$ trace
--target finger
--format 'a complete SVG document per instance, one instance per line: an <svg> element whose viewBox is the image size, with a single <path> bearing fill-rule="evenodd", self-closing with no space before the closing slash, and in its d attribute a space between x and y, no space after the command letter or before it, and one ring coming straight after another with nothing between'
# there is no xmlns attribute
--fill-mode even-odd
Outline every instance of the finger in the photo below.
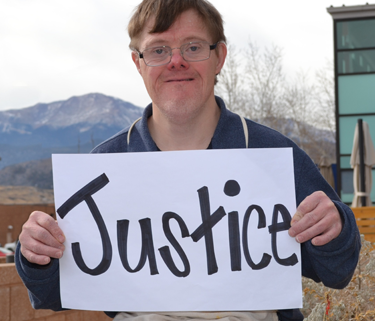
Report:
<svg viewBox="0 0 375 321"><path fill-rule="evenodd" d="M61 230L58 226L57 222L47 214L42 212L33 212L23 227L19 238L21 246L21 253L29 262L40 264L46 264L50 261L50 257L57 258L61 258L65 247L58 239L63 240L65 239Z"/></svg>
<svg viewBox="0 0 375 321"><path fill-rule="evenodd" d="M326 231L326 232L320 235L313 238L312 239L311 241L314 246L322 246L328 243L337 237L339 234L340 229L336 227Z"/></svg>
<svg viewBox="0 0 375 321"><path fill-rule="evenodd" d="M289 235L293 237L315 224L322 218L323 214L321 211L315 211L321 203L322 199L327 197L324 192L315 192L308 196L301 202L296 211L296 212L291 221L291 227L289 230Z"/></svg>
<svg viewBox="0 0 375 321"><path fill-rule="evenodd" d="M50 235L47 231L43 230L35 236L29 234L26 229L26 232L20 235L21 251L26 250L38 255L43 255L57 258L61 257L64 250L65 250L65 246L57 241L57 240ZM45 234L45 237L40 237L41 234Z"/></svg>
<svg viewBox="0 0 375 321"><path fill-rule="evenodd" d="M30 220L35 222L46 230L57 240L61 243L65 242L65 237L62 231L58 225L57 221L56 221L51 217L47 214L42 212L33 212L30 216Z"/></svg>
<svg viewBox="0 0 375 321"><path fill-rule="evenodd" d="M297 209L297 210L293 217L291 221L291 226L292 226L296 223L300 221L303 217L303 213L301 212Z"/></svg>
<svg viewBox="0 0 375 321"><path fill-rule="evenodd" d="M313 193L305 198L299 205L297 209L299 211L303 214L306 214L314 210L319 204L319 203L327 197L325 193L321 191L317 191Z"/></svg>
<svg viewBox="0 0 375 321"><path fill-rule="evenodd" d="M321 191L317 191L310 195L305 198L299 205L297 209L295 217L296 217L295 222L299 221L304 215L309 213L313 211L326 199L328 198L325 193Z"/></svg>
<svg viewBox="0 0 375 321"><path fill-rule="evenodd" d="M22 254L29 262L41 265L45 265L49 263L50 263L51 259L52 256L37 254L21 246L21 252ZM60 258L62 257L62 253L61 256L54 258Z"/></svg>
<svg viewBox="0 0 375 321"><path fill-rule="evenodd" d="M323 218L321 214L318 210L314 210L314 211L308 213L302 216L302 217L299 221L295 221L290 229L290 233L289 234L294 237L303 232L314 227L313 231L320 229L320 225L317 225L322 219Z"/></svg>
<svg viewBox="0 0 375 321"><path fill-rule="evenodd" d="M312 244L316 246L320 246L324 245L328 243L337 237L338 237L342 230L342 221L339 213L332 213L329 218L330 218L330 222L326 224L328 226L326 230L320 235L315 236L312 240Z"/></svg>
<svg viewBox="0 0 375 321"><path fill-rule="evenodd" d="M52 247L56 248L63 249L63 244L58 241L48 230L41 226L37 224L32 222L27 222L23 227L22 232L19 237L21 244L28 248L31 246L28 244L34 244L37 242Z"/></svg>
<svg viewBox="0 0 375 321"><path fill-rule="evenodd" d="M48 264L50 261L50 257L57 258L61 258L65 249L64 245L61 244L59 247L52 247L42 243L30 237L25 236L20 240L21 244L21 250L20 248L22 254L28 261L32 263L43 264Z"/></svg>
<svg viewBox="0 0 375 321"><path fill-rule="evenodd" d="M304 220L294 226L294 230L290 231L290 235L295 233L296 240L301 243L305 242L311 239L313 244L319 246L323 245L329 242L335 238L339 235L342 229L342 224L340 215L337 210L335 206L330 206L324 207L324 211L325 215L321 215L321 209L318 208L311 213L305 215Z"/></svg>
<svg viewBox="0 0 375 321"><path fill-rule="evenodd" d="M51 258L47 256L41 255L36 254L26 249L21 246L21 252L24 257L31 263L32 263L40 265L45 265L51 262Z"/></svg>
<svg viewBox="0 0 375 321"><path fill-rule="evenodd" d="M307 220L312 215L308 214L304 217L305 220L299 224L298 229L295 225L295 230L292 230L290 234L295 234L296 241L300 243L303 243L309 240L314 238L319 235L323 235L327 230L328 220L325 218L315 223L311 223L314 221L313 219L309 220Z"/></svg>
<svg viewBox="0 0 375 321"><path fill-rule="evenodd" d="M24 232L20 236L20 240L21 244L27 248L31 249L34 253L40 253L36 250L41 246L39 245L43 245L49 248L53 248L61 251L65 251L65 246L61 243L56 240L48 231L40 227L31 227L29 228L25 228ZM37 249L36 246L39 246Z"/></svg>

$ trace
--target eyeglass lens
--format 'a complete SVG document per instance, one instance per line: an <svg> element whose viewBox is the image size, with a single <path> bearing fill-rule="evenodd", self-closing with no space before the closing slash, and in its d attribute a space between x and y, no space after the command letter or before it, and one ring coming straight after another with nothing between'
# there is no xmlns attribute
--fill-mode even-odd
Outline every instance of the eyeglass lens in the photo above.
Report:
<svg viewBox="0 0 375 321"><path fill-rule="evenodd" d="M179 48L171 48L168 46L164 46L149 48L145 49L142 54L146 65L151 66L157 66L167 64L171 61L172 53L172 49L179 49L183 57L186 61L200 61L208 59L210 56L210 50L211 52L210 44L206 42L192 42L184 44Z"/></svg>

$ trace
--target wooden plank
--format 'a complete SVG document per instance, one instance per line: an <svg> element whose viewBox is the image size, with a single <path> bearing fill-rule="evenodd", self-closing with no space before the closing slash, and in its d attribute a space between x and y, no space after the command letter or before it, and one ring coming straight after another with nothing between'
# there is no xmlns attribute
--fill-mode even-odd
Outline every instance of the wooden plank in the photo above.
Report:
<svg viewBox="0 0 375 321"><path fill-rule="evenodd" d="M359 227L359 230L361 234L375 234L375 227Z"/></svg>
<svg viewBox="0 0 375 321"><path fill-rule="evenodd" d="M355 216L358 220L358 218L362 218L375 219L375 213L369 213L365 212L367 213L355 213Z"/></svg>
<svg viewBox="0 0 375 321"><path fill-rule="evenodd" d="M364 236L365 240L371 242L371 243L375 243L375 234L364 234Z"/></svg>
<svg viewBox="0 0 375 321"><path fill-rule="evenodd" d="M372 226L374 225L375 227L375 220L373 219L356 219L356 222L358 226Z"/></svg>
<svg viewBox="0 0 375 321"><path fill-rule="evenodd" d="M355 208L351 208L355 216L360 215L368 215L370 217L375 217L375 207L359 207Z"/></svg>
<svg viewBox="0 0 375 321"><path fill-rule="evenodd" d="M369 227L369 228L371 227L375 227L375 224L371 224L362 222L357 222L357 224L358 228Z"/></svg>
<svg viewBox="0 0 375 321"><path fill-rule="evenodd" d="M360 234L364 235L365 240L370 242L375 243L375 207L359 207L357 208L351 208L355 216L357 225L359 229Z"/></svg>

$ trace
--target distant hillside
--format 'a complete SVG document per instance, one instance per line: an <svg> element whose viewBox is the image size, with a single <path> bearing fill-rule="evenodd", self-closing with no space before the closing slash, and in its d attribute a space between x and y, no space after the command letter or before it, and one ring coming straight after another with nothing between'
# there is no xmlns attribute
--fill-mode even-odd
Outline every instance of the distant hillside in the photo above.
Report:
<svg viewBox="0 0 375 321"><path fill-rule="evenodd" d="M305 122L298 122L294 120L286 118L279 118L267 117L269 118L258 119L255 121L272 128L280 132L292 140L301 148L313 159L315 163L319 164L323 156L330 163L336 163L336 148L335 133L328 130L315 127Z"/></svg>
<svg viewBox="0 0 375 321"><path fill-rule="evenodd" d="M143 109L119 99L96 93L73 97L67 100L49 103L40 103L34 106L22 109L2 111L0 113L0 163L0 169L10 165L35 160L50 158L52 153L87 153L95 146L129 125L142 115Z"/></svg>
<svg viewBox="0 0 375 321"><path fill-rule="evenodd" d="M51 159L43 159L45 160L40 160L21 163L19 164L11 165L0 170L0 186L30 186L41 189L53 189L52 172L52 166Z"/></svg>

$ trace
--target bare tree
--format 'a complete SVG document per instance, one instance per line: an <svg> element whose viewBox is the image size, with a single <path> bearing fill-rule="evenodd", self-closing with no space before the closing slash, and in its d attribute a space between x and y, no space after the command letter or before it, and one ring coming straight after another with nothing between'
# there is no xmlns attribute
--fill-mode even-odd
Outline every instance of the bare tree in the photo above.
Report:
<svg viewBox="0 0 375 321"><path fill-rule="evenodd" d="M334 115L333 80L327 68L320 70L316 75L316 79L312 84L306 72L298 72L292 81L287 81L283 68L283 56L282 49L276 46L262 50L250 41L242 57L233 45L229 45L227 61L219 77L219 82L215 90L224 100L230 109L240 114L277 130L291 138L318 163L321 155L330 156L334 155Z"/></svg>
<svg viewBox="0 0 375 321"><path fill-rule="evenodd" d="M245 108L246 104L246 95L247 91L245 90L244 81L244 73L239 71L240 67L240 58L238 58L239 53L234 45L228 44L228 53L227 58L225 62L225 66L222 70L219 76L219 81L215 88L216 93L218 93L224 100L228 108L233 111L242 114ZM245 116L252 118L252 115L248 114Z"/></svg>
<svg viewBox="0 0 375 321"><path fill-rule="evenodd" d="M328 158L330 162L334 162L335 149L334 148L334 134L326 124L331 123L334 116L327 112L326 107L321 105L319 98L322 95L321 90L321 84L316 82L310 83L307 72L299 72L293 81L287 84L285 91L284 101L286 105L287 114L293 121L294 130L293 131L294 139L302 149L304 149L318 164L322 157Z"/></svg>
<svg viewBox="0 0 375 321"><path fill-rule="evenodd" d="M283 88L285 80L285 75L282 66L282 49L274 45L271 49L265 48L264 52L260 51L259 47L251 42L249 42L245 55L246 65L246 79L247 87L249 91L248 96L251 98L247 107L252 109L256 118L271 121L270 126L272 126L273 120L282 116L282 112L283 108L282 103Z"/></svg>
<svg viewBox="0 0 375 321"><path fill-rule="evenodd" d="M301 148L306 150L307 146L311 145L313 138L310 134L307 124L311 124L315 122L314 118L315 112L314 100L313 98L315 89L314 85L309 84L307 72L300 71L297 74L293 82L288 84L284 87L283 100L285 104L285 116L290 118L293 120L294 130L294 134L298 139L298 143Z"/></svg>
<svg viewBox="0 0 375 321"><path fill-rule="evenodd" d="M325 128L329 130L332 134L331 138L335 140L335 133L336 129L335 122L335 107L334 84L334 70L332 61L327 61L326 65L324 66L316 72L316 77L317 89L316 102L320 107L318 111L319 113L319 118L322 122L321 125Z"/></svg>
<svg viewBox="0 0 375 321"><path fill-rule="evenodd" d="M233 45L228 45L228 53L225 65L219 76L219 82L215 90L224 100L228 108L246 117L278 129L280 125L279 119L284 115L284 103L282 98L284 90L285 75L282 68L282 49L274 45L271 49L266 48L263 53L258 46L249 41L248 45L242 56Z"/></svg>

